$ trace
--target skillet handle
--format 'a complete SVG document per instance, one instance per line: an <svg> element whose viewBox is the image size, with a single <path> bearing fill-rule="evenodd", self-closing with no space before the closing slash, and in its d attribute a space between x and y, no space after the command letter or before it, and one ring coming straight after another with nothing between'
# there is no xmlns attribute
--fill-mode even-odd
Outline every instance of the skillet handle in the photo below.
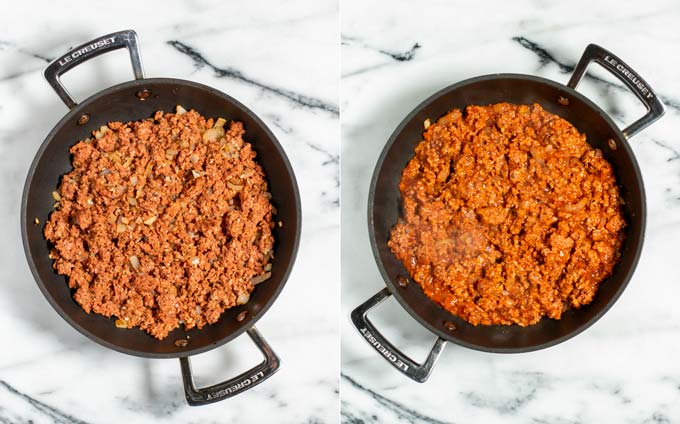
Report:
<svg viewBox="0 0 680 424"><path fill-rule="evenodd" d="M365 302L351 312L351 319L354 325L367 342L377 351L394 367L399 371L416 382L422 383L427 380L433 368L445 345L446 341L438 337L426 359L422 364L419 364L400 351L381 334L370 321L367 316L368 312L388 298L391 294L388 288L385 288Z"/></svg>
<svg viewBox="0 0 680 424"><path fill-rule="evenodd" d="M594 44L587 45L587 47L577 65L567 85L575 90L587 71L585 70L591 61L595 61L616 77L628 87L646 107L647 111L645 115L623 130L624 136L629 139L660 118L665 113L664 108L662 103L647 82L636 72L629 66L615 55L603 48Z"/></svg>
<svg viewBox="0 0 680 424"><path fill-rule="evenodd" d="M191 406L199 406L223 400L239 394L254 387L267 379L277 372L280 366L280 360L254 326L246 331L252 340L263 354L265 358L263 362L251 369L227 381L204 388L197 388L194 384L189 357L181 357L180 362L183 381L187 403Z"/></svg>
<svg viewBox="0 0 680 424"><path fill-rule="evenodd" d="M104 53L122 48L127 48L129 52L135 79L143 79L144 75L137 35L134 30L124 30L102 36L74 48L62 56L52 61L44 71L45 78L65 104L71 109L76 107L77 103L62 84L60 80L61 75L75 67L87 61Z"/></svg>

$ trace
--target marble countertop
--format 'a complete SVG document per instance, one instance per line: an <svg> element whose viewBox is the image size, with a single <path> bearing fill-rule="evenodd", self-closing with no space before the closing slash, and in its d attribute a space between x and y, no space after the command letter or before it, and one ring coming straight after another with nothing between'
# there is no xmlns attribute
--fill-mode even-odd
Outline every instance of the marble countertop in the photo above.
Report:
<svg viewBox="0 0 680 424"><path fill-rule="evenodd" d="M272 416L283 422L336 422L338 414L339 214L339 166L337 73L339 61L336 1L292 1L281 5L270 2L250 1L229 8L221 1L101 2L74 1L58 7L54 2L42 1L8 3L0 16L0 170L0 220L6 224L0 235L0 321L5 329L0 357L0 423L189 423L270 422ZM41 75L48 62L72 47L104 34L126 28L137 30L147 77L176 77L200 82L232 95L259 115L277 136L292 162L300 187L303 207L303 232L296 264L283 293L256 326L283 361L280 371L264 383L232 399L195 409L185 404L178 360L151 360L124 355L95 344L71 328L47 303L31 276L23 254L19 223L19 204L28 166L45 136L67 110ZM192 359L198 386L205 386L233 376L260 361L262 357L245 334L229 344ZM133 78L126 53L121 50L101 57L66 74L63 81L78 100L109 86ZM300 313L301 303L314 298L314 304Z"/></svg>
<svg viewBox="0 0 680 424"><path fill-rule="evenodd" d="M544 2L528 0L512 2L411 2L346 0L342 2L342 87L340 104L342 112L342 342L341 411L345 423L467 423L667 423L680 421L680 307L680 279L677 269L677 242L680 238L680 86L678 57L680 10L677 2L664 0L644 3L609 1ZM374 166L387 138L409 111L437 90L472 76L503 72L526 73L565 83L588 43L597 43L615 53L643 76L661 97L667 109L665 117L631 140L647 189L648 221L643 254L629 286L611 310L589 330L558 346L532 353L509 355L484 353L448 344L426 384L413 383L395 370L369 346L351 325L348 317L351 310L384 287L369 245L366 222L367 190ZM371 313L371 318L387 337L412 357L421 361L436 338L406 313L392 298ZM622 128L640 116L644 110L613 78L597 73L615 85L585 80L578 89L606 110Z"/></svg>

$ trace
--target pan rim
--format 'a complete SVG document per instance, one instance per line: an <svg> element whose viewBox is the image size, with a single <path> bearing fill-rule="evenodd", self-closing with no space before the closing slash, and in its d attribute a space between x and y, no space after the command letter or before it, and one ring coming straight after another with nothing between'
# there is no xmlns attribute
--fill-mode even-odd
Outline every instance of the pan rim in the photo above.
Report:
<svg viewBox="0 0 680 424"><path fill-rule="evenodd" d="M133 80L114 85L91 95L65 114L49 132L35 153L24 182L20 210L20 223L23 249L32 275L42 294L55 311L72 327L87 338L101 345L116 351L133 356L156 359L168 359L192 356L212 350L229 342L242 334L257 323L279 297L290 276L296 260L300 242L302 222L302 209L298 183L289 159L280 143L271 130L254 112L236 99L221 91L203 84L182 79L170 78L144 78L146 79ZM80 114L83 109L93 102L114 92L131 88L148 86L154 84L172 84L199 89L221 97L246 114L261 127L277 151L292 182L296 215L296 228L290 258L280 282L269 300L255 313L251 315L246 324L227 335L203 346L179 352L158 353L125 348L102 338L83 327L64 311L47 290L37 271L36 265L30 252L27 230L28 225L27 210L28 194L38 163L49 143L65 124Z"/></svg>
<svg viewBox="0 0 680 424"><path fill-rule="evenodd" d="M646 194L641 172L637 160L627 139L606 112L591 100L573 88L549 79L528 74L506 73L495 73L469 78L447 86L431 95L421 102L405 116L389 137L378 158L370 181L367 212L367 223L370 243L376 264L383 279L390 292L410 316L435 335L449 342L474 350L492 353L525 353L544 349L557 345L574 337L588 329L613 307L625 290L637 267L644 243L646 224ZM541 83L566 92L582 101L605 120L618 138L618 146L622 146L631 161L636 181L640 189L640 239L634 249L630 267L613 296L602 309L586 322L563 336L538 344L519 347L489 347L459 339L451 333L440 330L413 310L403 296L398 287L389 276L381 259L374 229L373 213L378 177L388 153L403 130L417 114L423 111L432 103L446 94L471 84L497 79L510 79ZM430 300L433 307L442 308L437 304Z"/></svg>

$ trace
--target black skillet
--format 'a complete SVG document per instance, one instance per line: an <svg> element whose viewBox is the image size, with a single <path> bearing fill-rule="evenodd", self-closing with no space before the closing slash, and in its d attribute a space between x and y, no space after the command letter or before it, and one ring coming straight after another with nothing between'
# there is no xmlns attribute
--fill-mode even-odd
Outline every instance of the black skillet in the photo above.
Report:
<svg viewBox="0 0 680 424"><path fill-rule="evenodd" d="M387 286L352 312L351 319L364 338L399 371L418 382L426 381L446 341L476 350L499 353L519 353L547 348L577 335L598 320L618 299L634 272L643 244L646 214L645 193L639 167L627 141L662 116L664 111L662 104L649 85L619 58L599 46L591 44L586 49L566 86L540 77L516 74L496 74L473 78L452 85L436 93L415 108L399 125L388 141L378 160L370 186L368 205L368 225L371 244L375 259ZM628 225L621 258L612 275L602 283L592 304L564 313L561 320L543 319L533 326L474 326L453 315L426 297L419 285L411 280L404 286L398 284L399 277L409 276L404 267L392 254L387 246L391 229L400 216L401 203L399 185L402 170L413 155L415 146L422 140L423 122L429 118L432 122L454 108L464 109L467 105L487 105L500 102L523 104L539 103L543 108L566 119L585 135L591 145L602 150L606 158L613 166L624 202L623 209ZM408 313L438 337L424 363L419 364L401 352L379 333L367 317L367 312L393 294ZM576 90L591 60L597 62L627 86L648 109L644 116L622 131L603 110Z"/></svg>
<svg viewBox="0 0 680 424"><path fill-rule="evenodd" d="M273 134L253 112L231 97L213 88L185 80L165 78L144 78L136 33L128 30L109 34L77 47L51 63L45 71L45 77L70 110L48 135L36 154L27 176L21 206L21 226L24 248L30 268L43 294L58 313L77 330L94 341L109 348L132 355L151 358L179 358L187 402L191 405L201 405L228 398L251 388L273 375L279 368L279 359L254 326L279 295L291 271L298 248L301 225L301 210L299 192L293 171L283 150ZM273 204L278 208L277 220L283 221L283 227L274 229L275 253L271 278L256 287L248 303L225 311L217 323L198 330L176 329L160 342L139 329L117 329L113 320L99 315L85 313L73 299L65 278L53 271L48 244L42 235L43 225L52 210L51 192L56 189L60 176L71 169L69 148L78 141L87 138L93 130L111 121L133 121L151 117L158 110L173 111L178 104L195 110L207 117L223 117L245 123L246 141L251 143L267 176ZM213 349L230 341L243 333L247 333L265 357L262 363L230 380L205 388L195 388L188 357ZM135 79L101 91L78 104L60 83L59 76L78 65L103 53L124 47L129 50ZM41 224L33 224L37 217Z"/></svg>

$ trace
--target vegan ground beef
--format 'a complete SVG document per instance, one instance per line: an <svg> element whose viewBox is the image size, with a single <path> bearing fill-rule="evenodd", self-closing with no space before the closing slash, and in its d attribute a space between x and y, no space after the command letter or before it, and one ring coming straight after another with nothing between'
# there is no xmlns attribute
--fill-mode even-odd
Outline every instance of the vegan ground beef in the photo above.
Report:
<svg viewBox="0 0 680 424"><path fill-rule="evenodd" d="M403 218L393 227L388 245L428 297L452 313L475 325L516 324L526 326L537 322L544 316L559 320L564 311L591 303L601 281L610 275L619 257L625 223L620 207L621 199L612 168L599 150L591 147L573 125L556 115L547 112L538 105L517 105L502 103L488 106L469 106L464 113L455 109L427 127L422 140L415 149L415 155L403 170L400 188L403 204Z"/></svg>
<svg viewBox="0 0 680 424"><path fill-rule="evenodd" d="M73 170L64 175L54 196L55 208L44 228L44 235L52 246L50 256L58 273L67 277L75 299L85 311L116 318L116 327L138 327L161 340L181 325L188 329L216 322L225 309L247 302L255 285L270 276L273 242L272 207L263 170L255 161L256 154L249 143L243 141L244 129L240 122L231 122L225 130L225 119L206 119L194 111L187 111L178 106L176 114L157 112L153 118L134 122L111 122L93 133L93 137L76 143L71 149Z"/></svg>

